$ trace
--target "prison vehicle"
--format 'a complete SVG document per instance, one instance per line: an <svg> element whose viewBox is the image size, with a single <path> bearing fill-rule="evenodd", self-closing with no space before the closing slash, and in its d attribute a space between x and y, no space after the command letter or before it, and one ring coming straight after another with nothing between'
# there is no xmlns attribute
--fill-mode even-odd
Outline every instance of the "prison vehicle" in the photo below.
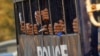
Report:
<svg viewBox="0 0 100 56"><path fill-rule="evenodd" d="M98 30L97 30L100 26L100 24L98 20L100 19L100 1L98 0L14 0L14 6L15 16L16 28L16 32L17 46L18 56L98 56L98 35L97 37Z"/></svg>

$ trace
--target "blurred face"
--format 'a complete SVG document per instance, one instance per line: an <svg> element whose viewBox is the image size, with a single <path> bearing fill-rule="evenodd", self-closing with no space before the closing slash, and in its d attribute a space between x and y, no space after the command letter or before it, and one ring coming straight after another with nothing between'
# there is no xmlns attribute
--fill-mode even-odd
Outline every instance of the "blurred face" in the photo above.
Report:
<svg viewBox="0 0 100 56"><path fill-rule="evenodd" d="M59 24L64 24L64 21L60 19L59 22Z"/></svg>
<svg viewBox="0 0 100 56"><path fill-rule="evenodd" d="M48 21L49 19L48 9L46 8L40 11L35 11L35 16L36 22L37 24L41 24L41 16L43 21ZM41 15L40 13L41 11Z"/></svg>
<svg viewBox="0 0 100 56"><path fill-rule="evenodd" d="M52 29L53 30L52 28L52 24L49 24L49 28L48 26L49 32L50 34L54 34L53 33Z"/></svg>
<svg viewBox="0 0 100 56"><path fill-rule="evenodd" d="M54 30L55 34L59 33L60 31L60 25L58 23L54 23Z"/></svg>
<svg viewBox="0 0 100 56"><path fill-rule="evenodd" d="M48 9L46 8L41 11L42 19L44 21L48 21L49 19Z"/></svg>

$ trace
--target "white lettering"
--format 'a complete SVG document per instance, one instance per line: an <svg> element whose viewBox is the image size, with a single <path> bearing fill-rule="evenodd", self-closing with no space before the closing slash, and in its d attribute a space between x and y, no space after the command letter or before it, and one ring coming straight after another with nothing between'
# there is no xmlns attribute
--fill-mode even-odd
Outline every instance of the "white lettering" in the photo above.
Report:
<svg viewBox="0 0 100 56"><path fill-rule="evenodd" d="M48 53L46 48L44 46L43 48L43 56L48 56Z"/></svg>
<svg viewBox="0 0 100 56"><path fill-rule="evenodd" d="M55 56L54 50L54 46L52 46L52 52L53 56Z"/></svg>
<svg viewBox="0 0 100 56"><path fill-rule="evenodd" d="M67 51L67 46L65 45L60 45L62 56L68 56L68 53L66 53Z"/></svg>
<svg viewBox="0 0 100 56"><path fill-rule="evenodd" d="M50 46L48 46L48 55L51 56L50 50Z"/></svg>
<svg viewBox="0 0 100 56"><path fill-rule="evenodd" d="M68 56L68 55L67 51L68 53L67 49L67 45L59 45L61 46L57 46L53 47L55 46L51 46L43 47L43 48L40 46L37 47L37 55L40 56ZM51 47L51 48L50 49L50 47Z"/></svg>
<svg viewBox="0 0 100 56"><path fill-rule="evenodd" d="M42 48L38 46L37 48L37 52L38 56L42 56L43 55L42 52Z"/></svg>
<svg viewBox="0 0 100 56"><path fill-rule="evenodd" d="M60 56L60 51L59 46L56 46L55 51L55 56Z"/></svg>

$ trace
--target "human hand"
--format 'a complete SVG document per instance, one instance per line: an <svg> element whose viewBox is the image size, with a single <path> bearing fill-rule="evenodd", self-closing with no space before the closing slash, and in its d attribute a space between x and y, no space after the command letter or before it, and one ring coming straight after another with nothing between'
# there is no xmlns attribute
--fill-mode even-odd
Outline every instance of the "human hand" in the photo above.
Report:
<svg viewBox="0 0 100 56"><path fill-rule="evenodd" d="M76 33L80 32L79 31L79 23L77 18L76 17L73 21L72 26L73 24L73 31Z"/></svg>

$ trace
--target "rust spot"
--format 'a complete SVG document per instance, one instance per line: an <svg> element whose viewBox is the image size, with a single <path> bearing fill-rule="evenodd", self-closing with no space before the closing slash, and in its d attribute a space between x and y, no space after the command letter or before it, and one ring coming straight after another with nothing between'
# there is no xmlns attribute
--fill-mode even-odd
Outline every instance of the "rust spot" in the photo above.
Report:
<svg viewBox="0 0 100 56"><path fill-rule="evenodd" d="M96 5L94 3L91 8L93 9L91 10L96 10Z"/></svg>

